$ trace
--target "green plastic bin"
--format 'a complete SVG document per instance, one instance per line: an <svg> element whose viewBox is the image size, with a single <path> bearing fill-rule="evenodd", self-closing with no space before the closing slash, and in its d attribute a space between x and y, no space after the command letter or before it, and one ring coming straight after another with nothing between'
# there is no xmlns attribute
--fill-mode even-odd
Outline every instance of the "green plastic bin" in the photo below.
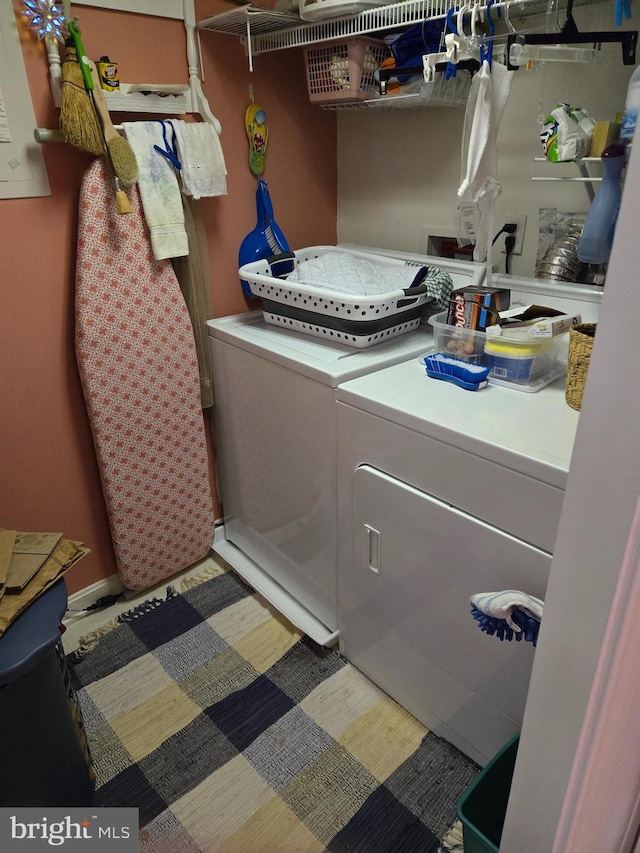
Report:
<svg viewBox="0 0 640 853"><path fill-rule="evenodd" d="M457 807L458 816L463 825L464 849L465 853L498 853L511 785L520 736L515 734L489 762L466 790L458 802Z"/></svg>

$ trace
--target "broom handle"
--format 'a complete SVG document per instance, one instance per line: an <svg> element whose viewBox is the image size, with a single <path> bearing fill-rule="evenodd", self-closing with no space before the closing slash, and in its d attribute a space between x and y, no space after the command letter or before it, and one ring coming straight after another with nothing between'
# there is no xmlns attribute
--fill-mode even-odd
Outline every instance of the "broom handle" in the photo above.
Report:
<svg viewBox="0 0 640 853"><path fill-rule="evenodd" d="M119 135L112 122L104 94L99 82L98 74L95 64L91 61L87 59L87 63L92 80L93 88L93 95L95 107L107 143L115 138L119 138Z"/></svg>
<svg viewBox="0 0 640 853"><path fill-rule="evenodd" d="M73 40L79 65L81 69L85 86L86 92L93 92L94 88L89 62L85 52L81 38L81 32L74 20L68 23L68 30Z"/></svg>

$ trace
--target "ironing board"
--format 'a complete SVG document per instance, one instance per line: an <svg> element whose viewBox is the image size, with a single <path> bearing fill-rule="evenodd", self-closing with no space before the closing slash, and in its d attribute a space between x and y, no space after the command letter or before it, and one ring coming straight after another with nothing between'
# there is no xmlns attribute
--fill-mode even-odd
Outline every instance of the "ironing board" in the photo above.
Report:
<svg viewBox="0 0 640 853"><path fill-rule="evenodd" d="M213 541L214 521L196 349L189 315L170 261L155 261L136 188L131 189L132 215L117 215L113 182L101 160L95 160L85 174L80 192L76 290L76 355L97 458L119 575L125 587L135 590L148 588L199 560L209 552Z"/></svg>

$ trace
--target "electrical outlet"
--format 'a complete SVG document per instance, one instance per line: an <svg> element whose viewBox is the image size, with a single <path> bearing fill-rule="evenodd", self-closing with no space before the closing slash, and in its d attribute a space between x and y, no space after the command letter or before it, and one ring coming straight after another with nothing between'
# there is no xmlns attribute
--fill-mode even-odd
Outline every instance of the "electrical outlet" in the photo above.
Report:
<svg viewBox="0 0 640 853"><path fill-rule="evenodd" d="M504 223L516 223L518 226L517 230L513 236L515 237L515 242L512 254L521 255L522 253L525 230L526 227L527 215L521 214L507 214L504 218ZM501 246L501 252L505 255L504 238L509 235L503 234L499 239Z"/></svg>

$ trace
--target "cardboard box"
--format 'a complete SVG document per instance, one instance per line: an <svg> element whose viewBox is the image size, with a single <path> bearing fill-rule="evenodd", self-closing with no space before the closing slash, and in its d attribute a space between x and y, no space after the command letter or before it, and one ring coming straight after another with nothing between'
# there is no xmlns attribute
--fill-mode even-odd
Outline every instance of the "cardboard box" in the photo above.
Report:
<svg viewBox="0 0 640 853"><path fill-rule="evenodd" d="M32 533L18 532L15 538L11 560L5 581L6 591L11 592L20 592L40 569L51 554L62 538L62 533Z"/></svg>
<svg viewBox="0 0 640 853"><path fill-rule="evenodd" d="M510 290L506 288L496 288L488 287L482 288L464 287L453 291L450 298L446 324L460 328L465 328L475 331L484 331L486 327L496 321L498 313L508 308L510 304Z"/></svg>
<svg viewBox="0 0 640 853"><path fill-rule="evenodd" d="M4 593L6 586L5 587L8 572L11 561L13 549L16 538L16 531L10 530L0 529L0 599Z"/></svg>
<svg viewBox="0 0 640 853"><path fill-rule="evenodd" d="M592 135L589 156L594 157L600 157L608 146L619 137L621 124L614 122L597 122Z"/></svg>

